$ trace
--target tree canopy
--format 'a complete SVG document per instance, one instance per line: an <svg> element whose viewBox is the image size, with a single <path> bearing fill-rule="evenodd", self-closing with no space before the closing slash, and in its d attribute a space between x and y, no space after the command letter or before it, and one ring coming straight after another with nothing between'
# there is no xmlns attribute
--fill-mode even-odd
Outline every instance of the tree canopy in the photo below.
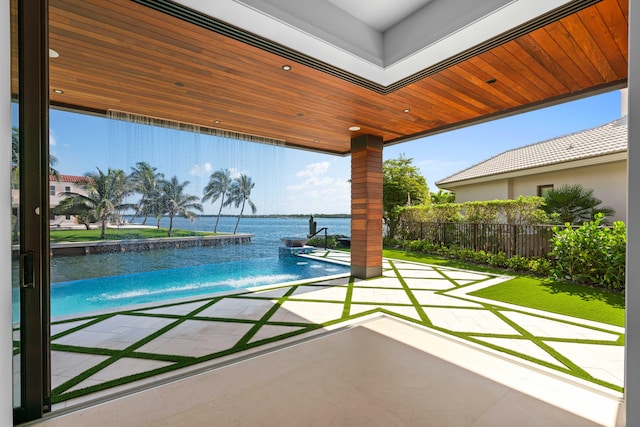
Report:
<svg viewBox="0 0 640 427"><path fill-rule="evenodd" d="M399 208L403 206L426 204L430 202L429 193L429 189L425 178L421 175L418 167L413 164L413 158L407 158L402 154L396 159L388 159L383 162L383 216L391 234L393 234L399 215Z"/></svg>

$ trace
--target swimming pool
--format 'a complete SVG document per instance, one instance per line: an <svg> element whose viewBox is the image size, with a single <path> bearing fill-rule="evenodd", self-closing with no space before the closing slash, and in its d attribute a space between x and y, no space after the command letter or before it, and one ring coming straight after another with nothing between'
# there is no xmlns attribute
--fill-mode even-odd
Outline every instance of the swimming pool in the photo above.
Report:
<svg viewBox="0 0 640 427"><path fill-rule="evenodd" d="M134 305L243 289L258 286L340 274L349 273L349 267L333 263L293 256L289 257L263 258L179 268L55 283L51 284L51 316L54 317L129 306Z"/></svg>

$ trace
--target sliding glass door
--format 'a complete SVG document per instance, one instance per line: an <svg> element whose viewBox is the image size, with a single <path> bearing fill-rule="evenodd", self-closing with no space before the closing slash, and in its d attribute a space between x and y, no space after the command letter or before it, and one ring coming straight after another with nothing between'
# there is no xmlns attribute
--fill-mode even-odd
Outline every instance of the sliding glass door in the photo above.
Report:
<svg viewBox="0 0 640 427"><path fill-rule="evenodd" d="M49 272L48 195L47 191L49 154L48 149L48 51L47 14L48 2L44 0L18 0L12 7L13 29L12 40L17 41L17 56L13 54L13 68L14 96L16 101L12 144L16 149L12 154L12 206L15 210L15 226L13 233L17 266L14 270L14 291L19 300L14 306L14 378L14 424L38 418L50 409L49 293Z"/></svg>

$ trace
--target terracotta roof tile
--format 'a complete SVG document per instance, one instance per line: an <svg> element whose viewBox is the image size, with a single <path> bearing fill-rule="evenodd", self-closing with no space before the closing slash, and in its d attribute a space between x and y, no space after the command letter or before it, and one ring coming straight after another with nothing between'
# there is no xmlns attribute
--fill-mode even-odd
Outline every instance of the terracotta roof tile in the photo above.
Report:
<svg viewBox="0 0 640 427"><path fill-rule="evenodd" d="M50 181L64 182L69 183L82 183L87 182L88 178L85 176L63 175L59 175L59 179L57 181L55 177L56 176L50 175L49 178Z"/></svg>

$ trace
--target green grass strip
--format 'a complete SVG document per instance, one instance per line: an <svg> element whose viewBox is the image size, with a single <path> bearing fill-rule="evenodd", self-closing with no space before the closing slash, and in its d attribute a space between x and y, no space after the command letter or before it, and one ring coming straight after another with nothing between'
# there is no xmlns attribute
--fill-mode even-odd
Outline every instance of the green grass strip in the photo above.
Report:
<svg viewBox="0 0 640 427"><path fill-rule="evenodd" d="M431 326L432 323L417 299L403 278L399 271L396 267L394 262L389 259L389 263L410 300L416 310L422 321L426 326Z"/></svg>
<svg viewBox="0 0 640 427"><path fill-rule="evenodd" d="M110 228L106 230L104 239L100 238L101 229L61 230L50 230L50 243L71 242L89 242L113 240L117 241L124 240L136 240L154 238L168 238L168 228L132 228L114 229ZM221 235L224 233L217 233L174 229L172 235L173 238L200 236L208 236Z"/></svg>
<svg viewBox="0 0 640 427"><path fill-rule="evenodd" d="M268 310L256 324L235 344L234 348L240 348L246 346L251 339L266 323L275 313L288 298L297 290L298 286L293 286L286 293L275 302L272 308Z"/></svg>

